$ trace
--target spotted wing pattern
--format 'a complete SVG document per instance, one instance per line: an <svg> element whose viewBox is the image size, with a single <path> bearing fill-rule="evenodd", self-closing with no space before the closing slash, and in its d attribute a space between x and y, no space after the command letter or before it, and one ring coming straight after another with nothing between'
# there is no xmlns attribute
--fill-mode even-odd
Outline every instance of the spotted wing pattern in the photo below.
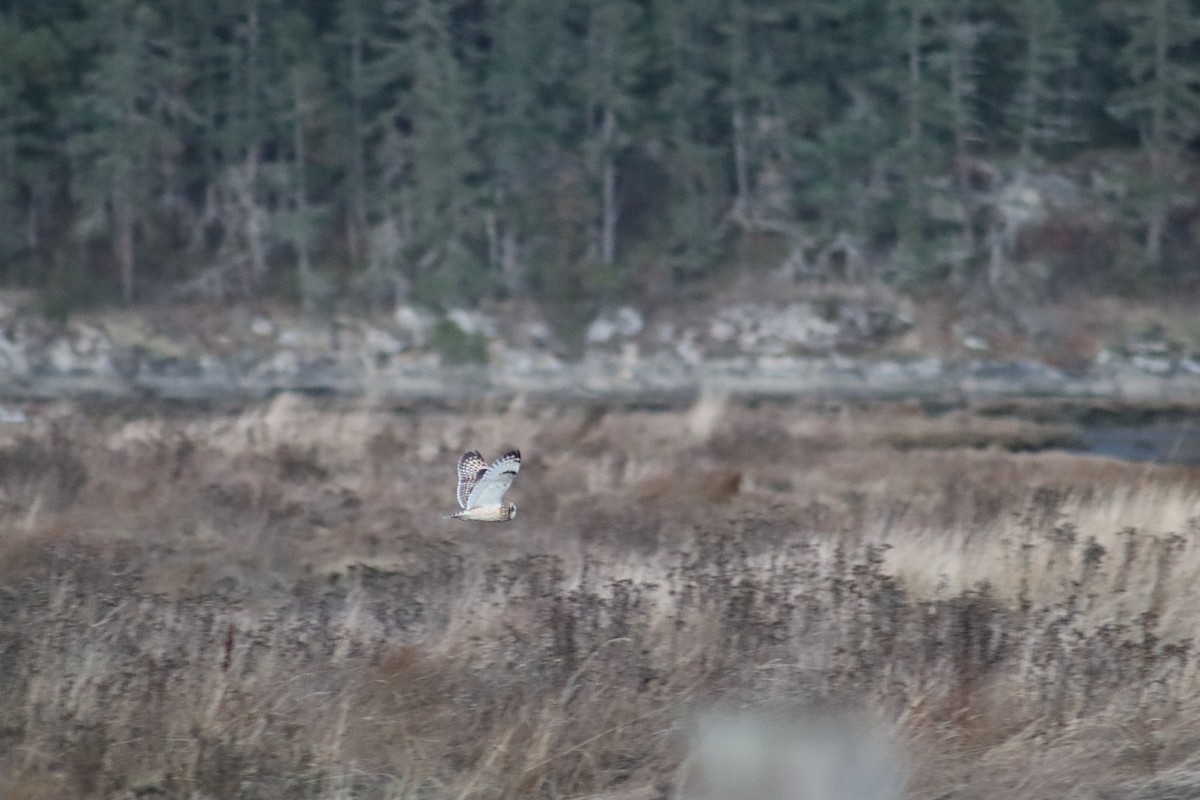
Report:
<svg viewBox="0 0 1200 800"><path fill-rule="evenodd" d="M492 463L477 480L469 491L466 502L466 508L500 506L506 491L511 485L520 468L521 460L520 452L515 450L505 454Z"/></svg>
<svg viewBox="0 0 1200 800"><path fill-rule="evenodd" d="M457 469L458 482L457 487L457 497L460 508L464 509L468 508L468 500L477 482L487 471L487 463L478 451L471 451L464 454L460 459Z"/></svg>

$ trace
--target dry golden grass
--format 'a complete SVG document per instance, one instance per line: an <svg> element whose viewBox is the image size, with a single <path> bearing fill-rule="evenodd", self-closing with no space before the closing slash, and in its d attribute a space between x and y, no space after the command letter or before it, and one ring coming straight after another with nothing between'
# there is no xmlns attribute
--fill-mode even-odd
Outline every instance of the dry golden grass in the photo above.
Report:
<svg viewBox="0 0 1200 800"><path fill-rule="evenodd" d="M707 744L687 755L697 716L715 705L804 714L815 707L866 714L897 737L909 763L908 797L1169 797L1200 786L1194 725L1200 688L1192 640L1200 612L1192 587L1200 576L1200 485L1190 470L1026 450L1057 426L962 412L929 420L916 408L836 405L742 407L712 397L681 413L513 406L474 412L334 407L286 396L261 407L218 412L39 409L32 426L0 432L0 798L360 798L691 797ZM495 453L515 444L527 457L513 492L522 514L511 524L487 526L441 520L453 502L453 465L463 448Z"/></svg>

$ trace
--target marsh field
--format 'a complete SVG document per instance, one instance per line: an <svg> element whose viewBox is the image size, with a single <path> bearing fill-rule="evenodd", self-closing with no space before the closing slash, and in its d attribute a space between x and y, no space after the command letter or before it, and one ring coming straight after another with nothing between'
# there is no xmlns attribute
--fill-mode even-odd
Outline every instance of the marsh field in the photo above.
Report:
<svg viewBox="0 0 1200 800"><path fill-rule="evenodd" d="M796 721L850 714L886 733L903 754L909 798L1180 798L1200 796L1200 591L1200 475L1194 468L1122 461L1044 448L1072 439L1070 430L1034 408L963 408L932 415L914 404L733 404L713 396L677 409L562 408L519 403L453 408L391 408L282 396L262 405L212 409L45 406L30 409L27 423L0 426L0 795L8 800L75 798L691 798L719 791L697 786L696 721L712 709L761 709ZM525 462L511 493L521 512L510 524L453 522L455 461L465 448L493 455L520 446ZM734 770L724 777L727 797L768 797Z"/></svg>

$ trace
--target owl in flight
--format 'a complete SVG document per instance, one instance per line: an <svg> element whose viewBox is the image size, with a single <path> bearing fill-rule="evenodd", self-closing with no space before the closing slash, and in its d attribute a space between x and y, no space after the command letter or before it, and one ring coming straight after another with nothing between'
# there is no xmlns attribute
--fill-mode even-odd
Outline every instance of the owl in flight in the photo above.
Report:
<svg viewBox="0 0 1200 800"><path fill-rule="evenodd" d="M457 469L458 480L457 499L462 510L448 517L468 520L500 522L515 518L517 511L516 504L502 504L503 496L511 485L520 467L521 461L520 451L514 450L503 455L489 466L478 451L467 452L460 459Z"/></svg>

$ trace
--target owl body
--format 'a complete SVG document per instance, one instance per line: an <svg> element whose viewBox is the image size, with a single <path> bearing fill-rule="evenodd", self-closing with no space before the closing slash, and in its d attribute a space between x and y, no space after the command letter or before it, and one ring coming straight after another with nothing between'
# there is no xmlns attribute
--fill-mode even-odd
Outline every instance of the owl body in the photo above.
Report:
<svg viewBox="0 0 1200 800"><path fill-rule="evenodd" d="M478 451L467 452L460 458L457 468L458 483L457 497L461 510L448 516L452 518L473 521L500 522L516 518L516 504L502 502L505 493L511 485L520 468L521 458L519 450L506 453L489 466Z"/></svg>
<svg viewBox="0 0 1200 800"><path fill-rule="evenodd" d="M478 507L463 510L449 516L453 518L474 521L496 522L512 520L516 515L516 506L512 503L505 505Z"/></svg>

